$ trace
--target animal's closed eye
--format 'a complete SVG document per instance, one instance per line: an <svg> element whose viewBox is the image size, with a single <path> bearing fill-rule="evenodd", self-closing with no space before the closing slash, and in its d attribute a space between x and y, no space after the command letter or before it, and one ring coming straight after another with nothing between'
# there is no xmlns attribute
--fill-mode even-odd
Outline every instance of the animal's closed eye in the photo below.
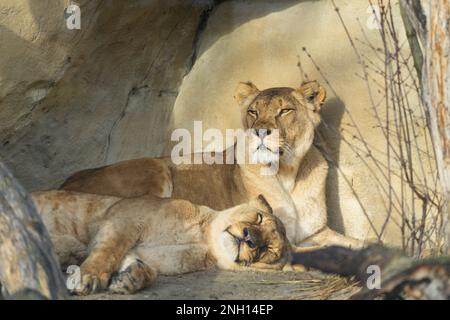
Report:
<svg viewBox="0 0 450 320"><path fill-rule="evenodd" d="M263 215L261 213L257 213L257 224L261 224L263 220Z"/></svg>
<svg viewBox="0 0 450 320"><path fill-rule="evenodd" d="M248 109L247 112L248 114L254 117L257 117L258 114L256 110L250 109Z"/></svg>
<svg viewBox="0 0 450 320"><path fill-rule="evenodd" d="M293 111L295 111L295 109L289 108L284 108L286 109L281 109L279 112L280 117L282 115L286 115L292 112Z"/></svg>
<svg viewBox="0 0 450 320"><path fill-rule="evenodd" d="M256 244L252 241L254 240L248 239L250 240L245 240L245 242L249 247L253 249L256 248Z"/></svg>

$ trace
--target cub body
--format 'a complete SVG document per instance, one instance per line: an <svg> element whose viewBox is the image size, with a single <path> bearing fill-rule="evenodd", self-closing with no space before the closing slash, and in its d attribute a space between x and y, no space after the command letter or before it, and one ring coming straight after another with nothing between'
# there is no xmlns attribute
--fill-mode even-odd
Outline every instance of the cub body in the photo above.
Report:
<svg viewBox="0 0 450 320"><path fill-rule="evenodd" d="M188 201L175 199L163 199L148 195L129 199L64 191L47 191L32 194L36 207L43 218L62 266L81 265L81 285L73 290L79 294L88 294L99 290L108 289L114 293L132 293L148 286L154 281L157 273L172 275L218 267L223 269L236 270L251 269L280 270L289 265L291 247L286 237L285 230L280 220L272 214L272 209L263 197L259 197L249 202L221 211L216 211L208 207L195 205Z"/></svg>

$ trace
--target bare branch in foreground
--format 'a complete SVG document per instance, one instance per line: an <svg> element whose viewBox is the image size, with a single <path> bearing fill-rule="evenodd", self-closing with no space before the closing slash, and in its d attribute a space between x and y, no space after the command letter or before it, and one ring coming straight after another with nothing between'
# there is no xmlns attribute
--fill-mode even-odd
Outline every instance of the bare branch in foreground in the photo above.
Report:
<svg viewBox="0 0 450 320"><path fill-rule="evenodd" d="M450 257L444 257L416 260L403 255L400 250L389 249L379 245L373 245L364 249L354 250L342 247L333 246L309 252L293 253L293 263L316 269L328 273L332 273L344 276L355 276L365 288L351 298L355 299L373 299L377 298L392 299L418 299L422 300L437 299L443 300L450 299ZM377 266L380 271L380 288L369 289L367 285L368 281L374 274L371 270L370 266Z"/></svg>

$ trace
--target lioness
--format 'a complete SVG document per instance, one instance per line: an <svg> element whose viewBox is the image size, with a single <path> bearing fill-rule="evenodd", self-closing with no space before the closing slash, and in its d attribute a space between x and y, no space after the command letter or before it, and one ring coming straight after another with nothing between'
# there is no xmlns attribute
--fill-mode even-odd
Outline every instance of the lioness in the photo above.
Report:
<svg viewBox="0 0 450 320"><path fill-rule="evenodd" d="M319 151L313 146L314 132L321 120L319 112L326 97L325 89L314 80L303 84L298 88L272 88L260 91L250 82L239 84L236 90L235 98L241 110L244 128L251 132L248 144L254 159L260 160L258 164L206 164L174 165L170 158L145 158L125 161L99 168L81 171L68 178L61 188L68 190L124 197L131 197L150 194L160 197L185 199L197 204L208 206L217 210L222 210L246 202L260 194L264 195L286 227L288 239L295 244L307 242L322 245L335 244L347 246L359 246L362 242L339 235L327 227L327 215L325 199L325 186L328 167L327 163ZM279 169L276 175L261 175L261 168L270 166L279 159ZM279 134L277 140L272 133L276 129Z"/></svg>
<svg viewBox="0 0 450 320"><path fill-rule="evenodd" d="M272 214L272 209L262 195L247 203L219 212L208 207L195 205L186 200L162 199L150 195L127 199L122 199L115 197L64 191L33 192L32 197L38 210L42 216L62 265L81 264L81 285L72 289L76 294L88 294L107 288L114 293L129 294L148 286L154 281L157 273L168 274L177 274L201 270L215 266L225 269L238 270L258 269L279 270L293 267L289 264L291 247L286 237L285 230L279 219Z"/></svg>

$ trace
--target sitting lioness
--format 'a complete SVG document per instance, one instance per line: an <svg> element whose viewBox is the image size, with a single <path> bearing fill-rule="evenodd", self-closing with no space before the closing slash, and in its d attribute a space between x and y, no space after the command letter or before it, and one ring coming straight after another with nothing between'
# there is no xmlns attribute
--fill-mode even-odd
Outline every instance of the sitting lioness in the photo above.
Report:
<svg viewBox="0 0 450 320"><path fill-rule="evenodd" d="M249 147L253 157L260 162L256 164L187 164L175 165L170 158L146 158L124 161L109 166L81 171L68 178L61 188L67 190L123 197L133 197L147 194L151 194L159 197L185 199L200 205L205 205L217 210L223 210L246 202L262 193L272 206L275 214L285 224L288 239L294 244L313 243L320 245L336 244L346 246L359 246L362 242L342 236L328 228L325 195L325 188L328 166L320 152L313 146L314 132L321 120L319 112L326 97L325 89L314 80L303 84L298 88L272 88L260 91L251 83L240 83L236 89L235 98L241 110L244 129L250 132ZM273 166L274 162L278 163L279 169L275 175L261 175L261 168ZM273 133L276 129L278 133L277 139ZM225 151L224 158L228 156Z"/></svg>
<svg viewBox="0 0 450 320"><path fill-rule="evenodd" d="M32 197L49 233L62 266L81 264L81 283L72 290L77 294L87 294L108 288L113 293L128 294L149 286L155 279L157 273L166 274L177 274L201 270L216 266L220 268L234 270L279 270L293 267L289 265L291 247L286 237L284 227L278 218L272 214L272 209L263 196L241 205L219 212L204 206L197 206L185 200L162 199L151 196L144 196L130 199L63 191L33 192Z"/></svg>

